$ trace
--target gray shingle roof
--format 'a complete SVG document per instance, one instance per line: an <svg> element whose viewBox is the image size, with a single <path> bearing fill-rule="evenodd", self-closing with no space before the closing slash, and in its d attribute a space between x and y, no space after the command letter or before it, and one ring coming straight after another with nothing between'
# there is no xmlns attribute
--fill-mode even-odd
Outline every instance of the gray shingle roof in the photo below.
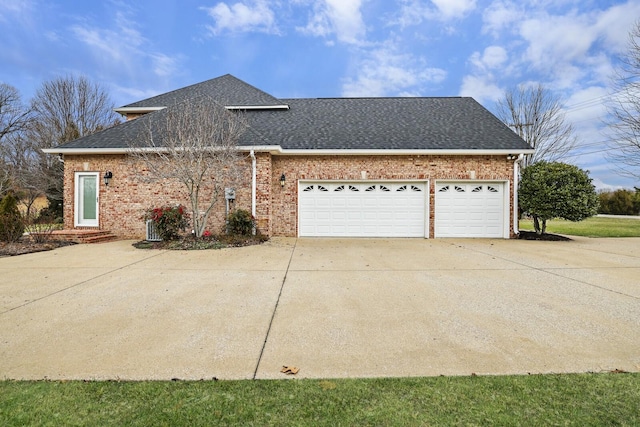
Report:
<svg viewBox="0 0 640 427"><path fill-rule="evenodd" d="M523 140L472 98L464 97L420 98L337 98L315 99L277 99L229 75L221 77L131 104L126 107L153 107L170 105L174 109L177 102L208 95L224 106L270 106L288 104L289 110L248 110L245 114L251 129L243 135L239 144L243 146L278 146L286 150L512 150L516 153L530 148ZM68 143L60 147L66 149L103 149L126 148L150 127L164 118L168 110L160 110Z"/></svg>
<svg viewBox="0 0 640 427"><path fill-rule="evenodd" d="M172 105L191 99L204 96L212 96L221 104L227 106L272 106L282 104L279 100L263 91L258 89L231 75L227 74L217 78L212 79L153 97L124 106L125 108L136 107L160 107Z"/></svg>
<svg viewBox="0 0 640 427"><path fill-rule="evenodd" d="M441 149L529 149L528 145L512 131L472 98L344 98L322 99L283 99L282 102L291 106L287 112L263 111L248 114L251 126L267 140L286 149L396 149L400 150ZM251 145L250 140L243 140L242 144Z"/></svg>

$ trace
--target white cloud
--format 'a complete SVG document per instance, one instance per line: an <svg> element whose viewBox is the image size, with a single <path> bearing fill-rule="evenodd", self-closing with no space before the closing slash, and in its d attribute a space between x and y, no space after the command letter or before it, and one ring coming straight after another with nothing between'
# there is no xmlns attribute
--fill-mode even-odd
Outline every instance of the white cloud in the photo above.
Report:
<svg viewBox="0 0 640 427"><path fill-rule="evenodd" d="M399 25L404 28L409 26L418 25L426 20L449 21L463 18L476 8L476 0L432 0L428 1L422 0L401 0L402 5L400 9L399 17L393 23ZM445 28L446 33L455 33L455 28L450 26Z"/></svg>
<svg viewBox="0 0 640 427"><path fill-rule="evenodd" d="M466 14L475 9L476 5L476 0L430 0L437 8L442 18L446 20L451 19L456 19L464 17Z"/></svg>
<svg viewBox="0 0 640 427"><path fill-rule="evenodd" d="M460 96L471 96L480 102L495 101L503 96L504 90L497 86L495 74L501 76L512 72L511 66L508 62L509 56L506 49L501 46L492 45L485 48L483 52L475 52L470 56L469 61L473 68L472 73L464 77L462 83L460 91Z"/></svg>
<svg viewBox="0 0 640 427"><path fill-rule="evenodd" d="M356 76L347 79L343 85L342 95L348 97L372 97L406 95L421 95L421 91L428 85L441 83L446 77L446 71L438 68L427 67L424 59L415 57L409 54L398 53L392 44L367 52L367 57L359 62L356 67L358 71Z"/></svg>
<svg viewBox="0 0 640 427"><path fill-rule="evenodd" d="M600 14L595 24L595 28L605 41L608 48L615 52L620 52L625 50L627 46L629 32L633 25L640 15L640 1L630 1L623 4L614 6Z"/></svg>
<svg viewBox="0 0 640 427"><path fill-rule="evenodd" d="M485 49L483 53L476 52L471 56L470 60L478 69L487 70L499 68L505 64L508 58L507 50L500 46L490 46Z"/></svg>
<svg viewBox="0 0 640 427"><path fill-rule="evenodd" d="M491 32L497 38L499 34L503 29L510 27L512 24L521 20L524 14L523 10L515 4L511 2L499 1L495 1L483 11L483 32Z"/></svg>
<svg viewBox="0 0 640 427"><path fill-rule="evenodd" d="M177 55L173 57L160 52L154 52L150 47L149 42L137 28L136 24L128 15L128 11L118 11L115 16L113 27L99 27L89 21L74 25L70 28L76 39L90 47L91 51L101 64L103 69L110 69L127 70L130 75L138 75L141 69L151 69L156 76L164 78L172 75L178 68L181 57ZM126 43L121 42L126 39Z"/></svg>
<svg viewBox="0 0 640 427"><path fill-rule="evenodd" d="M206 11L209 16L214 19L215 25L207 27L213 35L217 35L225 31L234 32L255 32L270 33L274 34L279 33L275 24L275 15L265 0L256 0L248 4L240 2L230 5L223 2L219 3L212 7L202 7L201 9Z"/></svg>
<svg viewBox="0 0 640 427"><path fill-rule="evenodd" d="M518 2L506 0L494 0L484 11L482 17L482 32L491 34L494 39L502 41L508 55L508 61L503 64L496 64L496 68L509 65L503 74L508 76L537 74L537 79L554 89L574 90L583 85L582 81L604 85L610 77L613 67L614 55L623 49L630 26L640 14L640 1L632 0L605 9L591 8L578 9L573 1L530 0ZM492 70L488 56L489 52L477 53L468 61L474 65L476 74L480 76ZM499 55L496 60L501 60Z"/></svg>
<svg viewBox="0 0 640 427"><path fill-rule="evenodd" d="M25 0L0 0L0 21L9 21L9 20L26 16L29 16L34 8L34 6L31 1Z"/></svg>
<svg viewBox="0 0 640 427"><path fill-rule="evenodd" d="M153 64L153 70L156 75L162 77L169 77L173 75L177 71L179 63L179 59L161 53L149 54Z"/></svg>
<svg viewBox="0 0 640 427"><path fill-rule="evenodd" d="M520 27L520 34L524 40L528 42L528 47L526 51L526 58L537 67L543 69L552 69L559 63L570 63L585 57L593 43L598 37L597 32L584 17L567 15L565 16L554 16L524 20Z"/></svg>
<svg viewBox="0 0 640 427"><path fill-rule="evenodd" d="M296 28L303 33L323 37L327 37L335 33L337 39L341 42L351 44L356 44L362 41L366 34L366 29L361 12L362 0L322 0L314 3L313 10L313 14L305 27Z"/></svg>
<svg viewBox="0 0 640 427"><path fill-rule="evenodd" d="M491 77L485 76L470 75L464 77L460 91L460 96L467 96L472 97L480 103L493 102L501 98L504 94L504 90L498 87Z"/></svg>
<svg viewBox="0 0 640 427"><path fill-rule="evenodd" d="M96 51L100 51L100 55L107 55L111 61L122 62L127 52L130 48L125 44L115 43L118 39L117 35L115 31L98 29L85 25L76 25L71 27L71 29L76 38Z"/></svg>

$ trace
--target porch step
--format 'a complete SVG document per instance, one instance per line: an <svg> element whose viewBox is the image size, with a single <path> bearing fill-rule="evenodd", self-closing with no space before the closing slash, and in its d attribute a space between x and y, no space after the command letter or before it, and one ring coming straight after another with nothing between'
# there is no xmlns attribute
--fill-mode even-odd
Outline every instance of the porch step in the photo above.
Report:
<svg viewBox="0 0 640 427"><path fill-rule="evenodd" d="M78 243L99 243L116 240L119 238L107 230L84 230L70 229L68 230L56 230L52 232L51 236L55 239L68 241Z"/></svg>

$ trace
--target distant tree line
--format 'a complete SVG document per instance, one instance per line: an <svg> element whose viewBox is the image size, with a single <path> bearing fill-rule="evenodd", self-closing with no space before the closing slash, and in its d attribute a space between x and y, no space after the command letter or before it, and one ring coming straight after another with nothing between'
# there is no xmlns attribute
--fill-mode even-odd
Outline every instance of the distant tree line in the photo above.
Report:
<svg viewBox="0 0 640 427"><path fill-rule="evenodd" d="M640 215L640 188L635 187L635 190L621 189L610 191L601 192L598 194L600 205L598 212L602 214L625 215Z"/></svg>

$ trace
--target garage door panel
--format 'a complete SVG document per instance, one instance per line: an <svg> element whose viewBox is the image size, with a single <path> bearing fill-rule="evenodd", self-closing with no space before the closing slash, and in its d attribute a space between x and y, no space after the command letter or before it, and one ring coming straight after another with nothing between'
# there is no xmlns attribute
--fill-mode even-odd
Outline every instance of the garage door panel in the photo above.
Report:
<svg viewBox="0 0 640 427"><path fill-rule="evenodd" d="M505 183L485 183L481 182L467 183L445 182L436 184L435 205L435 237L503 237L505 214L504 209Z"/></svg>
<svg viewBox="0 0 640 427"><path fill-rule="evenodd" d="M404 183L372 182L368 183L354 182L336 182L319 184L301 183L299 197L299 235L304 236L403 237L425 237L427 186L424 182ZM330 213L329 217L318 215L312 212L319 210ZM327 188L326 192L320 190L320 187Z"/></svg>

